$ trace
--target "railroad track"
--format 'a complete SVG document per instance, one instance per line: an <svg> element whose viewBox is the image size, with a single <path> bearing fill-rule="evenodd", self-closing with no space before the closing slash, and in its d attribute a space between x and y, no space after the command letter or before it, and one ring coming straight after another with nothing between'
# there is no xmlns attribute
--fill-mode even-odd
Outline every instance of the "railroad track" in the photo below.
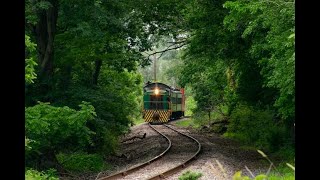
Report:
<svg viewBox="0 0 320 180"><path fill-rule="evenodd" d="M104 177L97 176L96 180L127 179L149 179L147 180L156 179L161 179L167 177L171 174L175 173L183 168L195 158L199 153L201 149L201 144L194 138L186 134L182 133L167 125L149 125L150 127L166 139L168 143L168 147L159 155L144 163L138 165L126 170ZM193 151L189 149L192 149L190 144L193 144ZM198 147L194 147L194 143L196 143ZM181 139L185 139L182 142Z"/></svg>
<svg viewBox="0 0 320 180"><path fill-rule="evenodd" d="M170 129L188 138L193 140L197 145L197 149L195 153L194 153L186 159L173 167L163 172L158 173L157 175L153 176L150 178L148 178L148 180L152 180L165 178L174 173L177 172L188 165L192 160L196 158L196 156L200 153L201 147L201 145L197 139L193 138L193 137L186 134L182 133L171 127L167 125L163 125Z"/></svg>

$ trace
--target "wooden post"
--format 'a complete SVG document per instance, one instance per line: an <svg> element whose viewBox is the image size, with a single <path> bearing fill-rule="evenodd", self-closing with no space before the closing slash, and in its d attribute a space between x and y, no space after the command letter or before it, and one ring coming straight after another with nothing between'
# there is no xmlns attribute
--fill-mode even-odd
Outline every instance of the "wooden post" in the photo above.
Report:
<svg viewBox="0 0 320 180"><path fill-rule="evenodd" d="M154 82L158 81L156 79L156 54L154 54Z"/></svg>

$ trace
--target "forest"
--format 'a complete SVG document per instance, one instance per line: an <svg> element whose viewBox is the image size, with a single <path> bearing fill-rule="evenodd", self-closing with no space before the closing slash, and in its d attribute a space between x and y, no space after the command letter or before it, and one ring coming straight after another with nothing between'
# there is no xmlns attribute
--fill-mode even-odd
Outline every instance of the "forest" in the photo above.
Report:
<svg viewBox="0 0 320 180"><path fill-rule="evenodd" d="M294 158L295 154L295 1L287 0L148 0L25 0L25 175L27 179L58 179L58 173L70 173L97 172L108 167L108 163L104 161L104 157L113 154L118 145L118 138L125 133L142 119L142 88L145 82L153 80L153 60L157 57L158 81L187 89L189 113L198 124L226 137L238 140L244 144L260 149L269 154L278 154L286 160Z"/></svg>

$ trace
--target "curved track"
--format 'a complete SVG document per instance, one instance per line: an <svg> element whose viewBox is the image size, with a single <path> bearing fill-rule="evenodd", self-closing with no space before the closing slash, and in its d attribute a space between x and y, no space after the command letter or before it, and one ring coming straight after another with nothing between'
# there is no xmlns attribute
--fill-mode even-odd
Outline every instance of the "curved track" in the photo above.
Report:
<svg viewBox="0 0 320 180"><path fill-rule="evenodd" d="M194 159L199 154L201 149L201 145L197 139L193 138L193 137L176 130L171 127L167 125L163 125L178 133L186 137L191 139L197 143L198 147L197 151L191 156L186 160L177 165L176 166L158 174L150 178L148 178L148 180L159 179L161 179L169 176L169 175L174 173L182 169L183 168Z"/></svg>
<svg viewBox="0 0 320 180"><path fill-rule="evenodd" d="M168 152L172 145L172 144L169 138L157 130L149 124L149 128L150 127L155 131L165 138L166 139L168 143L168 147L161 153L157 156L156 156L150 160L141 164L139 164L123 171L119 172L116 173L108 176L103 177L99 177L100 174L98 174L97 178L94 180L107 180L118 179L122 177L127 175L128 174L133 172L144 167L144 166L148 165L154 161L160 158L166 153Z"/></svg>
<svg viewBox="0 0 320 180"><path fill-rule="evenodd" d="M201 144L194 138L190 136L180 132L167 125L148 125L162 136L168 141L168 147L162 153L148 161L144 163L135 166L131 168L106 177L101 177L97 176L96 180L124 179L160 179L174 173L184 167L193 159L198 155L201 149ZM196 148L191 146L196 142L197 146ZM171 153L166 153L169 151Z"/></svg>

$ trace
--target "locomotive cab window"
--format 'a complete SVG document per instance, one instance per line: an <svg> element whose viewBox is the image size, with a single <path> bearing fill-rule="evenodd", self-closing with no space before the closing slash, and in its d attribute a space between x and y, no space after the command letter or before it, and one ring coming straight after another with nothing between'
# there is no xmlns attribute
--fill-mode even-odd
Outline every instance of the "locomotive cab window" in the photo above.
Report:
<svg viewBox="0 0 320 180"><path fill-rule="evenodd" d="M150 98L150 109L164 109L163 100L164 102L163 98L163 95L151 95Z"/></svg>

